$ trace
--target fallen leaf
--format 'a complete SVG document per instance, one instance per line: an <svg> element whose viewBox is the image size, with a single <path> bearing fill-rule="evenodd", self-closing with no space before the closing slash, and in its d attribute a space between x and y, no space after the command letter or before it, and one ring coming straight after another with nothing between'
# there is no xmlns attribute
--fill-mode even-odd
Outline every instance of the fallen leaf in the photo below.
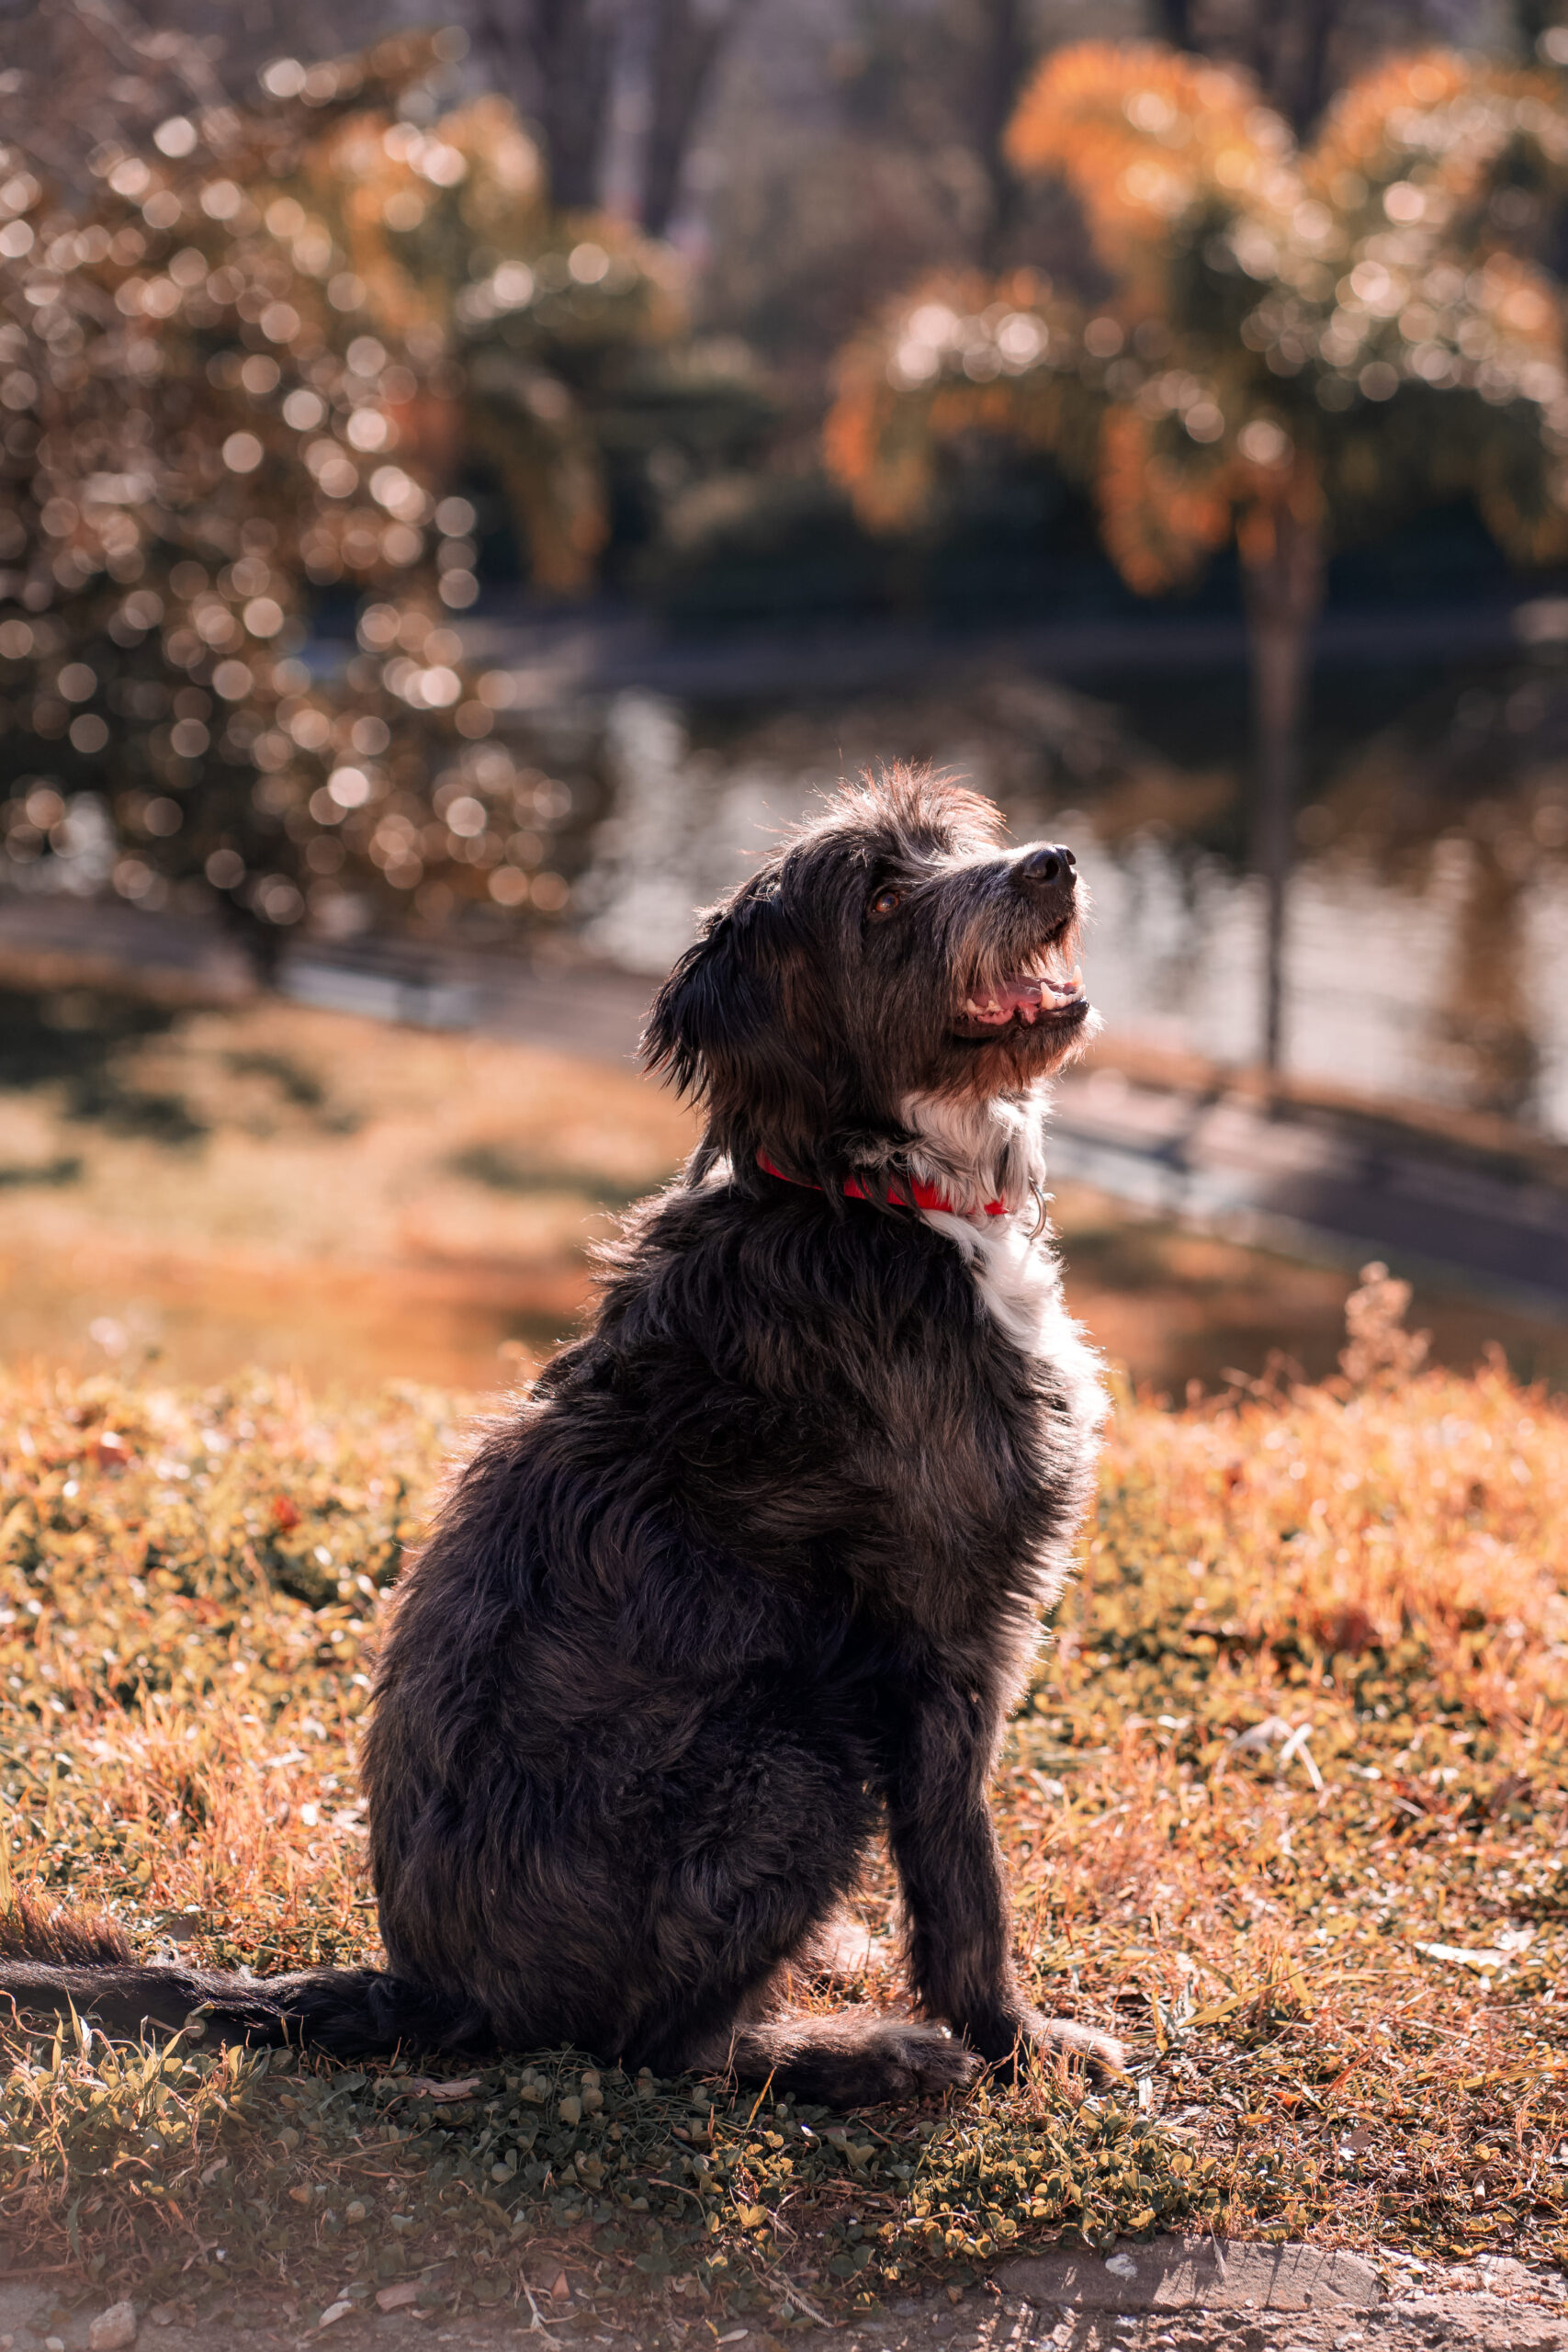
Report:
<svg viewBox="0 0 1568 2352"><path fill-rule="evenodd" d="M390 2312L405 2308L417 2302L422 2289L414 2281L403 2281L379 2290L375 2298L378 2308L383 2312Z"/></svg>
<svg viewBox="0 0 1568 2352"><path fill-rule="evenodd" d="M1436 1962L1463 1966L1486 1973L1494 1973L1508 1964L1531 1940L1531 1930L1508 1931L1499 1937L1495 1946L1487 1948L1468 1948L1436 1942L1416 1942L1414 1948L1420 1954Z"/></svg>

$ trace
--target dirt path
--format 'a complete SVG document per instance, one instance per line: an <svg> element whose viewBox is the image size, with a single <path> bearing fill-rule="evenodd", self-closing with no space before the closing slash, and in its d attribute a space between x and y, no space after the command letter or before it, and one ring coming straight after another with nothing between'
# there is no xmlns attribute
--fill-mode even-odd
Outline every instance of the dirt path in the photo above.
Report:
<svg viewBox="0 0 1568 2352"><path fill-rule="evenodd" d="M806 2333L836 2335L847 2352L1565 2352L1568 2326L1563 2281L1504 2259L1464 2269L1373 2263L1355 2255L1310 2249L1168 2239L1123 2248L1109 2257L1055 2252L1006 2264L984 2288L906 2299L875 2318ZM761 2325L727 2327L668 2296L638 2312L599 2312L546 2301L546 2315L448 2312L438 2306L447 2289L389 2312L343 2305L319 2317L260 2298L208 2312L62 2302L54 2285L36 2281L0 2284L0 2352L217 2352L229 2346L279 2352L330 2339L335 2352L438 2343L459 2352L493 2352L542 2338L541 2352L591 2345L696 2352L717 2342L732 2352L783 2352L783 2340Z"/></svg>

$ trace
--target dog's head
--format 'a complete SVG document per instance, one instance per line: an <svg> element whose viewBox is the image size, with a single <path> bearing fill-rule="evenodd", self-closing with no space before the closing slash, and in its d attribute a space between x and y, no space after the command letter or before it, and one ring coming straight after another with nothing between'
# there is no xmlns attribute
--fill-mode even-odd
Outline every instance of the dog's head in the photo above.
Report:
<svg viewBox="0 0 1568 2352"><path fill-rule="evenodd" d="M1072 1057L1087 1038L1091 1016L1075 966L1082 899L1071 851L1053 844L1004 848L997 810L977 796L942 778L897 770L841 792L706 920L702 936L681 960L655 1002L644 1041L646 1059L707 1108L706 1156L728 1155L739 1175L762 1153L780 1169L830 1187L907 1142L910 1099L964 1107L1023 1093Z"/></svg>

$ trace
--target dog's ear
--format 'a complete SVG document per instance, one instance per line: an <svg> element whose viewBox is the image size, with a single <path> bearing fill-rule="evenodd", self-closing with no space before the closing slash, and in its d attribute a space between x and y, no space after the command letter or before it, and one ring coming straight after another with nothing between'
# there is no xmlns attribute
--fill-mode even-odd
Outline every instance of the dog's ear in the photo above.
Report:
<svg viewBox="0 0 1568 2352"><path fill-rule="evenodd" d="M708 914L702 935L683 953L654 1001L641 1041L641 1056L649 1071L668 1077L682 1095L700 1101L710 1094L717 1066L731 1059L765 1023L767 1009L763 986L742 945L743 924L734 908L721 908Z"/></svg>
<svg viewBox="0 0 1568 2352"><path fill-rule="evenodd" d="M829 1121L824 1018L807 941L799 935L770 877L760 876L708 918L703 934L683 955L654 1002L642 1040L644 1063L708 1109L710 1136L726 1150L760 1143L777 1153L794 1154L827 1135Z"/></svg>

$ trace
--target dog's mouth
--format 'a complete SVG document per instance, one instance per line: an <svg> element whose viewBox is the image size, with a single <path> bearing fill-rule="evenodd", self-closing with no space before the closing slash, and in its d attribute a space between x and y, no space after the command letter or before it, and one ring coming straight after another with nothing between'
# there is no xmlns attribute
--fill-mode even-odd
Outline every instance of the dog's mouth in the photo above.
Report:
<svg viewBox="0 0 1568 2352"><path fill-rule="evenodd" d="M953 1023L955 1034L965 1040L984 1040L1028 1030L1058 1030L1077 1024L1088 1015L1089 1004L1077 958L1077 934L1070 929L1061 933L1017 972L973 989L961 1003Z"/></svg>

